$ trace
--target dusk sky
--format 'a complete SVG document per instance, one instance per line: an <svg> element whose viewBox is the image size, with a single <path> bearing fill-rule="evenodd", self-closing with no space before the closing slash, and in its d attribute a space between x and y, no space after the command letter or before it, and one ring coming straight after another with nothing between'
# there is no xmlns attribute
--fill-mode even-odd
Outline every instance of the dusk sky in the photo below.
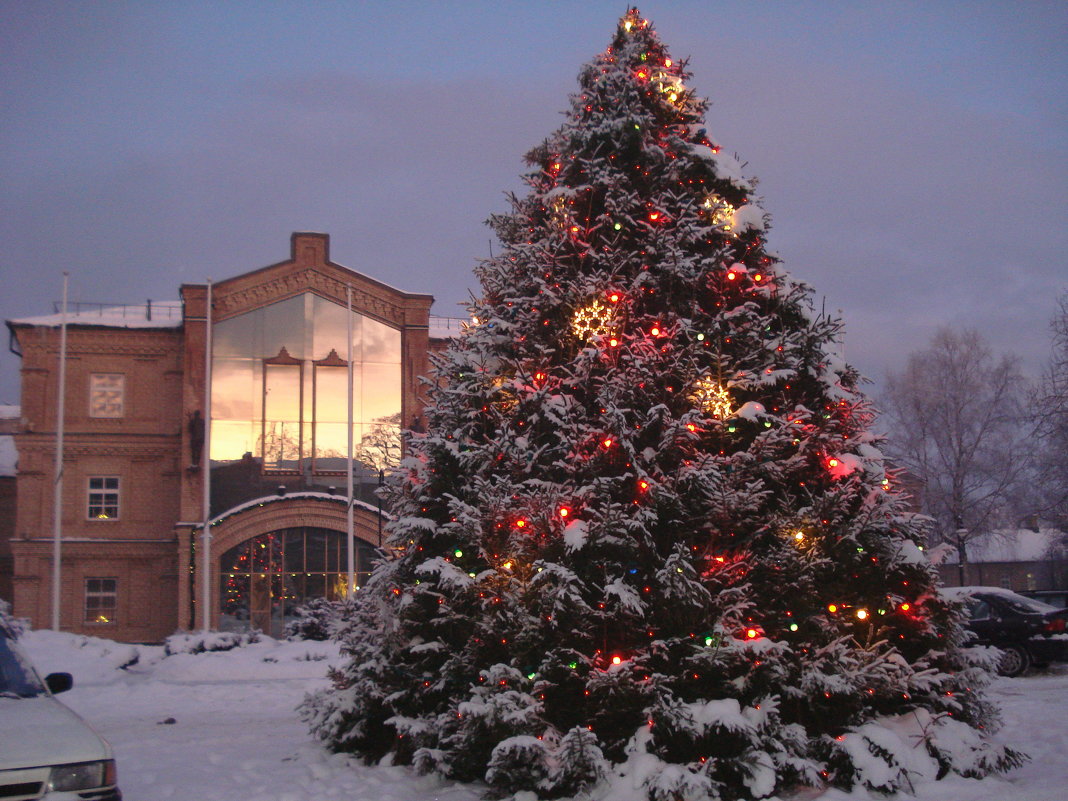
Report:
<svg viewBox="0 0 1068 801"><path fill-rule="evenodd" d="M580 67L607 46L626 2L99 2L0 1L0 319L50 314L69 270L72 300L114 303L178 300L178 285L234 276L287 258L291 231L329 232L332 260L405 290L432 293L437 315L461 317L468 292L478 292L471 268L492 249L486 217L507 208L505 192L521 190L522 155L560 123ZM790 274L814 287L816 304L841 313L846 323L845 357L879 381L942 325L977 327L998 351L1016 352L1027 373L1036 374L1049 353L1049 323L1058 293L1068 290L1068 2L749 2L655 0L640 5L676 59L689 57L692 89L713 101L707 118L713 138L748 164L773 225L769 241ZM0 356L0 403L17 403L19 359L5 345Z"/></svg>

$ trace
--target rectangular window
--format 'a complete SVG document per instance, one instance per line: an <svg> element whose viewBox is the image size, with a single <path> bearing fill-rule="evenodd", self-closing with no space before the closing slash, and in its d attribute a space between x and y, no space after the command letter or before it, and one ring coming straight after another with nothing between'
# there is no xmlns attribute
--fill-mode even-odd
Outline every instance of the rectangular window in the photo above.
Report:
<svg viewBox="0 0 1068 801"><path fill-rule="evenodd" d="M119 477L89 477L88 482L88 504L87 515L89 519L117 519L119 515Z"/></svg>
<svg viewBox="0 0 1068 801"><path fill-rule="evenodd" d="M86 578L85 583L85 622L89 623L106 624L115 622L117 603L117 578Z"/></svg>
<svg viewBox="0 0 1068 801"><path fill-rule="evenodd" d="M116 373L95 373L90 375L90 391L89 416L95 418L122 418L124 414L125 375Z"/></svg>

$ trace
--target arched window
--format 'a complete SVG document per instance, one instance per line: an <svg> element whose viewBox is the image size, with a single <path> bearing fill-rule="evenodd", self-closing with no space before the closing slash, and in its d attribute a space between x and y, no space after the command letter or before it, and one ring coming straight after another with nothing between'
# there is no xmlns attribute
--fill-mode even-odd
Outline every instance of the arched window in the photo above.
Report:
<svg viewBox="0 0 1068 801"><path fill-rule="evenodd" d="M220 558L220 630L229 631L259 630L275 637L282 637L286 622L294 617L295 610L310 599L324 597L334 600L345 597L347 577L346 534L337 531L312 527L296 527L261 534L230 549ZM378 552L371 546L357 539L356 567L358 588L366 579Z"/></svg>

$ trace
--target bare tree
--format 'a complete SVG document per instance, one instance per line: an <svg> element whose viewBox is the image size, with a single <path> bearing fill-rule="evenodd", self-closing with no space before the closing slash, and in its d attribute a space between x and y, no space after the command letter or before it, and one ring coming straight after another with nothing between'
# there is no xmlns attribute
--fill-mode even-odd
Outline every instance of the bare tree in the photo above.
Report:
<svg viewBox="0 0 1068 801"><path fill-rule="evenodd" d="M945 328L936 332L927 348L912 353L903 372L889 375L884 403L891 432L886 445L887 454L920 481L922 509L935 520L937 537L958 549L962 584L968 557L968 544L1012 517L1016 491L1028 468L1030 429L1023 401L1026 385L1013 357L996 358L981 336L974 330L957 331Z"/></svg>
<svg viewBox="0 0 1068 801"><path fill-rule="evenodd" d="M1036 484L1042 496L1042 512L1054 518L1062 528L1068 524L1068 291L1058 298L1058 305L1050 324L1052 335L1052 350L1049 362L1044 374L1037 409L1037 429L1040 437L1039 468L1036 474Z"/></svg>
<svg viewBox="0 0 1068 801"><path fill-rule="evenodd" d="M400 412L393 415L376 419L361 439L355 453L357 459L379 471L391 469L399 464L402 450L402 441L400 423Z"/></svg>

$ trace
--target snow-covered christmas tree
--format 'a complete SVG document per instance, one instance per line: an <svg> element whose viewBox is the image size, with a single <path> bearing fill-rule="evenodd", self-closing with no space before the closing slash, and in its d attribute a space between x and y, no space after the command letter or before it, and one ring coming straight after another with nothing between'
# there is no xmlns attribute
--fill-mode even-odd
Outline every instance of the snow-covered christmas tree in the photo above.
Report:
<svg viewBox="0 0 1068 801"><path fill-rule="evenodd" d="M768 220L737 160L723 152L704 125L705 101L693 94L685 65L672 59L648 22L633 8L623 17L608 50L582 69L566 123L529 154L528 194L490 221L504 248L478 268L483 295L471 305L473 323L440 361L425 436L414 437L391 487L391 554L363 589L342 637L350 660L330 689L308 699L304 712L317 736L333 748L488 784L502 794L527 789L549 799L629 782L631 796L657 799L760 798L796 784L907 788L910 771L979 775L1013 766L1020 755L990 743L981 731L993 721L979 691L986 675L964 649L956 612L935 595L935 577L920 549L922 522L907 512L872 442L871 412L854 371L837 357L839 322L813 311L808 288L788 277L764 242Z"/></svg>

